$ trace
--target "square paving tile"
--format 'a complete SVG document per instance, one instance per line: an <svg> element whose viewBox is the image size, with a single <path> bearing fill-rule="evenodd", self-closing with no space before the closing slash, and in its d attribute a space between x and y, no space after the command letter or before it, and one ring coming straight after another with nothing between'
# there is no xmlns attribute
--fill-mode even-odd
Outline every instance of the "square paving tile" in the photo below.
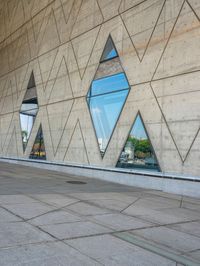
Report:
<svg viewBox="0 0 200 266"><path fill-rule="evenodd" d="M98 206L103 208L107 208L111 210L117 211L121 211L126 208L131 204L129 203L115 199L101 199L99 200L92 200L91 202Z"/></svg>
<svg viewBox="0 0 200 266"><path fill-rule="evenodd" d="M73 222L80 221L82 220L81 217L79 217L66 211L60 210L56 211L54 211L40 216L33 219L29 220L29 224L30 223L37 226L42 225L46 225L57 224Z"/></svg>
<svg viewBox="0 0 200 266"><path fill-rule="evenodd" d="M195 220L199 219L200 221L200 212L193 210L191 210L183 208L168 208L170 209L166 209L163 211L167 214L171 215L175 215L186 220Z"/></svg>
<svg viewBox="0 0 200 266"><path fill-rule="evenodd" d="M146 222L138 218L133 217L125 215L118 213L114 214L108 214L92 216L91 219L99 223L99 224L107 226L115 230L129 230L133 229L149 227L149 226L153 226L153 223Z"/></svg>
<svg viewBox="0 0 200 266"><path fill-rule="evenodd" d="M9 204L17 204L30 203L37 202L37 200L27 196L23 195L0 195L0 205Z"/></svg>
<svg viewBox="0 0 200 266"><path fill-rule="evenodd" d="M123 193L112 192L108 192L104 193L73 193L68 195L71 195L76 198L83 200L89 200L87 201L98 200L106 200L110 199L115 200L119 200L130 204L130 203L135 201L137 198L137 197L129 195L121 194Z"/></svg>
<svg viewBox="0 0 200 266"><path fill-rule="evenodd" d="M25 219L30 219L39 215L41 215L48 212L56 208L54 206L54 208L42 203L38 202L36 202L32 203L16 204L3 205L5 208L9 210L15 214L20 216L21 217Z"/></svg>
<svg viewBox="0 0 200 266"><path fill-rule="evenodd" d="M169 227L175 230L183 232L196 236L200 237L200 221L198 222L190 222L177 224L168 226Z"/></svg>
<svg viewBox="0 0 200 266"><path fill-rule="evenodd" d="M23 222L18 222L16 223L0 223L0 247L5 247L19 245L31 243L34 243L46 241L50 241L55 240L47 234L34 227L33 226Z"/></svg>
<svg viewBox="0 0 200 266"><path fill-rule="evenodd" d="M181 204L182 208L190 209L191 210L200 212L200 204L196 204L188 202L182 202L182 206Z"/></svg>
<svg viewBox="0 0 200 266"><path fill-rule="evenodd" d="M181 232L169 228L163 227L153 227L155 228L150 228L132 231L132 234L139 236L140 236L145 239L152 241L160 245L161 246L165 246L168 248L172 248L175 252L179 253L184 252L188 252L193 250L200 249L200 238Z"/></svg>
<svg viewBox="0 0 200 266"><path fill-rule="evenodd" d="M100 265L100 264L63 243L58 243L52 242L54 243L45 243L33 245L34 244L25 246L6 249L0 249L0 265L3 266L61 266L96 266Z"/></svg>
<svg viewBox="0 0 200 266"><path fill-rule="evenodd" d="M178 200L166 198L156 197L144 197L146 198L142 198L136 201L132 206L134 206L146 208L152 209L154 210L167 208L180 207L180 201Z"/></svg>
<svg viewBox="0 0 200 266"><path fill-rule="evenodd" d="M0 208L0 223L5 222L11 222L20 221L23 220L18 217L5 210L2 208Z"/></svg>
<svg viewBox="0 0 200 266"><path fill-rule="evenodd" d="M95 236L84 238L65 241L70 245L74 247L90 257L95 259L100 262L104 265L110 266L115 265L122 266L161 266L159 265L166 266L174 266L177 264L172 261L155 254L136 246L109 235L102 236Z"/></svg>
<svg viewBox="0 0 200 266"><path fill-rule="evenodd" d="M191 258L198 262L200 262L200 250L198 250L188 253L187 253L183 255L189 258Z"/></svg>
<svg viewBox="0 0 200 266"><path fill-rule="evenodd" d="M63 207L76 202L78 201L80 201L69 197L58 194L37 194L35 195L31 195L35 198L45 203L47 203L54 206L59 207Z"/></svg>
<svg viewBox="0 0 200 266"><path fill-rule="evenodd" d="M77 213L81 215L87 216L92 215L103 214L107 213L111 213L111 211L104 208L97 207L83 202L78 202L80 203L76 203L65 208L66 210L70 210Z"/></svg>
<svg viewBox="0 0 200 266"><path fill-rule="evenodd" d="M59 239L65 239L74 238L92 235L105 233L112 232L112 230L99 225L92 222L87 221L85 222L78 222L61 224L53 225L41 226L42 229L47 232Z"/></svg>
<svg viewBox="0 0 200 266"><path fill-rule="evenodd" d="M199 214L189 210L178 208L167 209L157 210L150 209L147 207L136 206L132 205L123 212L124 213L128 215L136 216L151 222L161 224L166 224L184 222L199 219Z"/></svg>

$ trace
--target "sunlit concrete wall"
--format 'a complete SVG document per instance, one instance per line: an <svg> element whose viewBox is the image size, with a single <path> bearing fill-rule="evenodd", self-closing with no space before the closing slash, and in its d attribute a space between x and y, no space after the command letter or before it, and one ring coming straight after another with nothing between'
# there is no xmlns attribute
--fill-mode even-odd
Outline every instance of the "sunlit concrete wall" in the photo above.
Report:
<svg viewBox="0 0 200 266"><path fill-rule="evenodd" d="M0 0L0 148L1 156L28 158L30 153L40 124L42 124L46 151L48 160L102 166L115 166L136 115L140 111L160 165L163 172L200 176L200 20L200 0L52 0ZM103 159L101 157L93 126L85 98L98 67L100 58L109 34L111 35L120 57L121 62L131 86L131 90ZM23 152L19 113L20 107L24 97L32 70L34 72L39 104L39 111L25 153Z"/></svg>

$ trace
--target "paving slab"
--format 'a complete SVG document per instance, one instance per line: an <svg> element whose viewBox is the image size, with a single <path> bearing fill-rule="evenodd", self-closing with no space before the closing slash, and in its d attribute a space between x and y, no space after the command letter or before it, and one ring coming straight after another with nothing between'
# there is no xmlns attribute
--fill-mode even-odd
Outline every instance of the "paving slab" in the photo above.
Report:
<svg viewBox="0 0 200 266"><path fill-rule="evenodd" d="M154 225L155 224L151 223L145 221L138 218L133 217L125 215L118 213L114 214L108 214L92 216L91 219L100 224L104 226L106 226L113 229L114 230L129 230L133 229L150 227Z"/></svg>
<svg viewBox="0 0 200 266"><path fill-rule="evenodd" d="M0 223L0 248L11 246L22 245L30 243L36 243L46 241L52 241L53 239L52 237L38 229L24 222L18 222L16 223Z"/></svg>
<svg viewBox="0 0 200 266"><path fill-rule="evenodd" d="M89 221L85 221L83 222L79 222L60 224L43 226L39 227L41 228L46 232L47 232L52 235L58 239L67 239L81 237L99 234L103 234L107 233L112 232L112 230L108 228L102 226Z"/></svg>
<svg viewBox="0 0 200 266"><path fill-rule="evenodd" d="M0 207L0 223L4 222L2 223L9 222L14 222L21 221L23 220L9 212L4 209Z"/></svg>
<svg viewBox="0 0 200 266"><path fill-rule="evenodd" d="M151 266L160 265L175 266L176 263L153 253L145 250L141 248L121 240L109 235L102 236L96 236L78 239L71 240L65 241L70 245L81 251L82 253L86 254L90 257L95 259L100 262L104 265L113 265L140 266Z"/></svg>
<svg viewBox="0 0 200 266"><path fill-rule="evenodd" d="M106 200L110 199L115 200L119 200L130 204L130 203L135 201L138 197L136 197L132 195L126 195L122 193L113 192L107 193L96 193L93 192L89 193L71 193L68 195L77 198L81 200L87 201L98 200Z"/></svg>
<svg viewBox="0 0 200 266"><path fill-rule="evenodd" d="M80 216L77 216L66 211L60 210L55 210L57 211L53 211L30 220L29 221L30 224L38 226L45 225L59 224L64 223L68 223L75 222L83 220Z"/></svg>
<svg viewBox="0 0 200 266"><path fill-rule="evenodd" d="M101 264L82 254L74 249L63 243L43 243L41 244L33 245L33 244L20 247L11 248L7 249L0 249L0 259L1 257L0 264L2 266L59 266L97 266Z"/></svg>
<svg viewBox="0 0 200 266"><path fill-rule="evenodd" d="M182 203L181 207L183 208L190 209L191 210L200 212L200 204L196 203L186 202L187 201L183 202Z"/></svg>
<svg viewBox="0 0 200 266"><path fill-rule="evenodd" d="M36 199L53 206L58 207L62 207L67 206L71 204L80 201L63 195L55 194L35 194L30 196L34 197Z"/></svg>
<svg viewBox="0 0 200 266"><path fill-rule="evenodd" d="M177 262L184 264L180 257L191 258L185 261L198 261L200 246L199 242L200 238L199 233L200 214L199 209L200 203L199 199L166 193L158 191L125 186L104 181L73 176L58 172L4 163L0 163L0 265L7 266L14 265L18 266L85 265L130 266L139 265L154 266L169 265L180 266ZM65 182L69 180L79 180L86 181L87 185L71 185ZM122 236L128 234L135 238L144 239L140 246L137 241L129 241ZM148 242L146 247L144 243Z"/></svg>
<svg viewBox="0 0 200 266"><path fill-rule="evenodd" d="M195 250L197 251L188 252L190 253L186 253L183 255L189 258L191 258L199 262L200 262L200 250Z"/></svg>
<svg viewBox="0 0 200 266"><path fill-rule="evenodd" d="M135 235L139 236L143 238L154 242L160 245L161 246L166 246L167 248L171 248L175 252L179 253L192 251L198 249L200 249L200 238L193 236L189 234L177 231L169 228L163 227L153 227L155 228L150 228L138 230L134 230L130 232L134 235Z"/></svg>
<svg viewBox="0 0 200 266"><path fill-rule="evenodd" d="M131 204L120 200L114 199L100 199L96 200L88 201L96 205L97 206L104 208L107 208L111 210L117 211L121 211L127 208L127 207ZM136 200L138 199L134 199L132 202Z"/></svg>
<svg viewBox="0 0 200 266"><path fill-rule="evenodd" d="M146 198L141 198L136 201L132 206L144 207L144 208L146 207L150 209L157 210L161 209L170 208L180 207L180 201L178 200L166 198L156 197L144 197Z"/></svg>
<svg viewBox="0 0 200 266"><path fill-rule="evenodd" d="M55 208L52 207L42 203L38 202L34 202L34 203L15 204L11 204L7 205L8 204L1 205L4 207L15 214L20 216L21 217L25 219L30 219L39 215L46 213L55 209Z"/></svg>
<svg viewBox="0 0 200 266"><path fill-rule="evenodd" d="M81 202L70 205L63 209L74 211L72 212L74 212L84 216L94 215L101 214L109 213L113 212L108 209L104 208L101 208L87 203Z"/></svg>
<svg viewBox="0 0 200 266"><path fill-rule="evenodd" d="M184 232L195 236L200 238L200 221L198 222L190 222L177 224L173 225L169 225L168 227L178 231Z"/></svg>
<svg viewBox="0 0 200 266"><path fill-rule="evenodd" d="M199 219L199 213L185 209L178 208L166 209L167 208L157 210L149 209L148 207L144 207L133 205L132 205L122 212L128 215L139 217L145 220L155 223L162 224L162 225L182 222L191 221Z"/></svg>
<svg viewBox="0 0 200 266"><path fill-rule="evenodd" d="M9 204L20 204L29 203L38 202L37 200L27 196L23 195L0 195L0 205Z"/></svg>

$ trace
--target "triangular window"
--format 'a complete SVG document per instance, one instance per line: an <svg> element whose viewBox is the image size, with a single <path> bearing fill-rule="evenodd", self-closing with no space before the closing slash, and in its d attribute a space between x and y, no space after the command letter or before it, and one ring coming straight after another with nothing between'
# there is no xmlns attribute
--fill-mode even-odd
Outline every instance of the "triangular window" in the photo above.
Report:
<svg viewBox="0 0 200 266"><path fill-rule="evenodd" d="M112 39L110 35L106 43L102 56L100 62L101 62L112 59L118 56L118 55L117 51L115 47Z"/></svg>
<svg viewBox="0 0 200 266"><path fill-rule="evenodd" d="M117 167L123 168L136 169L142 169L152 171L160 171L160 170L157 159L149 138L145 128L141 117L139 113L136 118L125 145L117 164Z"/></svg>
<svg viewBox="0 0 200 266"><path fill-rule="evenodd" d="M36 89L34 76L33 72L32 72L23 101L20 110L20 120L22 137L23 147L24 151L25 151L31 132L32 129L38 112L38 103Z"/></svg>
<svg viewBox="0 0 200 266"><path fill-rule="evenodd" d="M45 149L43 133L41 125L40 125L35 141L33 146L32 149L31 153L29 157L31 159L37 159L46 160L46 153Z"/></svg>

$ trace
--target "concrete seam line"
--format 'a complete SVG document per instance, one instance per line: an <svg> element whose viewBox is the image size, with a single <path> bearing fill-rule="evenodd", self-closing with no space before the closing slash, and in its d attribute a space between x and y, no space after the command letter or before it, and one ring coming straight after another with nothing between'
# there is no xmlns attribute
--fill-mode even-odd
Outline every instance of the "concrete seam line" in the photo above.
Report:
<svg viewBox="0 0 200 266"><path fill-rule="evenodd" d="M112 235L120 239L135 245L140 247L144 249L152 252L156 254L179 263L189 266L199 266L199 264L194 262L187 258L181 255L176 254L172 252L170 252L162 248L160 248L154 244L150 244L149 242L139 238L129 233L113 233Z"/></svg>

